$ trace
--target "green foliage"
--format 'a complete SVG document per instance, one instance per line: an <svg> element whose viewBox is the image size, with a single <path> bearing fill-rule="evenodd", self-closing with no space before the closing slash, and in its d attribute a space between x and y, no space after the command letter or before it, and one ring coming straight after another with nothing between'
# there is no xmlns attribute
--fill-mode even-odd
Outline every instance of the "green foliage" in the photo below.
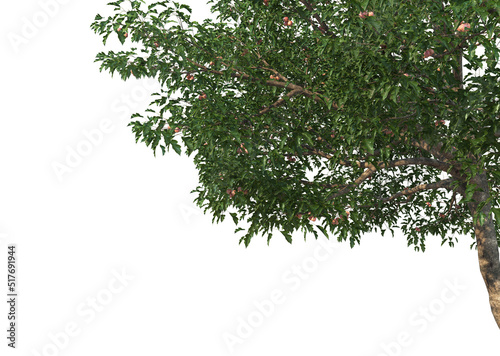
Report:
<svg viewBox="0 0 500 356"><path fill-rule="evenodd" d="M182 150L193 156L199 175L196 203L214 216L214 221L222 221L228 211L236 225L246 221L250 225L240 240L247 246L254 235L267 235L268 243L276 229L291 243L293 231L336 236L339 241L349 239L351 246L359 242L362 234L379 228L383 232L400 227L416 250L424 251L426 235L438 235L452 247L455 232L473 234L470 206L479 191L470 181L483 171L487 176L497 235L500 228L499 184L500 180L499 155L499 77L498 58L499 14L497 1L460 1L445 5L433 0L411 1L268 1L211 1L217 21L207 19L200 23L191 20L189 6L172 1L147 2L122 0L110 3L114 14L107 17L97 15L90 27L106 41L113 34L125 46L135 46L119 52L101 52L95 57L101 68L126 80L131 76L156 78L162 85L161 93L155 93L147 116L135 114L130 124L137 140L164 154L171 148L180 155ZM461 79L457 73L460 53L466 61L465 67L472 72ZM465 32L456 31L462 21L471 25ZM284 15L294 22L290 26L283 24ZM429 48L435 52L429 58L423 58ZM485 72L481 77L474 73L480 68ZM479 55L478 46L484 47L484 53ZM483 223L486 216L476 215Z"/></svg>

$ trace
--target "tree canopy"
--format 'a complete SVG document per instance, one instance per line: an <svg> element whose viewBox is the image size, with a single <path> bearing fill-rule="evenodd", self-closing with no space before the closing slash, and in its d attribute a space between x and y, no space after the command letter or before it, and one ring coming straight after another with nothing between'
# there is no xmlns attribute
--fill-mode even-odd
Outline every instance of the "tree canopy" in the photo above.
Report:
<svg viewBox="0 0 500 356"><path fill-rule="evenodd" d="M499 72L498 64L499 9L497 1L453 1L449 3L434 0L408 1L277 1L273 0L211 1L218 20L191 21L189 6L171 1L146 2L121 0L110 3L115 12L107 17L97 15L91 27L106 42L110 35L117 36L126 49L99 53L96 58L102 68L123 78L155 77L163 86L144 113L134 114L131 125L137 139L163 154L170 149L192 155L199 173L196 202L220 221L229 213L235 223L249 222L240 239L247 247L254 235L266 235L269 242L274 232L280 231L290 243L293 232L298 230L318 236L318 232L357 244L363 232L400 228L416 250L425 250L425 236L437 235L453 246L455 233L475 235L473 218L482 223L494 213L497 243L500 229L499 185ZM472 214L468 206L479 189L473 178L485 177L489 191L487 201L481 201ZM492 210L480 212L487 204Z"/></svg>

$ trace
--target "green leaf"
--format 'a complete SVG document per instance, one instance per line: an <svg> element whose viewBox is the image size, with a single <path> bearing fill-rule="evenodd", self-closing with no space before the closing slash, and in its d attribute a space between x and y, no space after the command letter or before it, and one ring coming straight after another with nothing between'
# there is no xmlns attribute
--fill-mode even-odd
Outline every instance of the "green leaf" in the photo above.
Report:
<svg viewBox="0 0 500 356"><path fill-rule="evenodd" d="M291 245L292 241L292 237L290 233L286 231L281 231L281 232L284 236L287 242L289 242Z"/></svg>
<svg viewBox="0 0 500 356"><path fill-rule="evenodd" d="M374 138L369 138L371 139L364 139L362 142L363 146L370 154L374 154Z"/></svg>
<svg viewBox="0 0 500 356"><path fill-rule="evenodd" d="M500 208L491 208L491 211L494 213L495 219L499 224L500 222Z"/></svg>
<svg viewBox="0 0 500 356"><path fill-rule="evenodd" d="M385 100L387 98L388 94L391 89L391 86L387 85L388 86L385 86L381 93L382 97L382 100Z"/></svg>

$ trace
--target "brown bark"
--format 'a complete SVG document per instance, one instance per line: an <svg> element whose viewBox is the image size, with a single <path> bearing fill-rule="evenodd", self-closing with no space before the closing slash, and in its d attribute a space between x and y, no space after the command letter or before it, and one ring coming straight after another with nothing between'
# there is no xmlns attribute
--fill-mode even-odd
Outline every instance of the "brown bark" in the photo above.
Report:
<svg viewBox="0 0 500 356"><path fill-rule="evenodd" d="M490 305L495 321L500 329L500 267L499 250L494 223L491 210L491 204L487 202L481 211L487 216L481 226L479 219L474 220L473 224L476 238L480 271L484 280L489 296ZM483 173L478 175L470 181L470 184L475 184L484 191L476 191L472 197L473 201L467 204L473 216L477 210L479 203L486 201L489 196L489 189L486 174Z"/></svg>

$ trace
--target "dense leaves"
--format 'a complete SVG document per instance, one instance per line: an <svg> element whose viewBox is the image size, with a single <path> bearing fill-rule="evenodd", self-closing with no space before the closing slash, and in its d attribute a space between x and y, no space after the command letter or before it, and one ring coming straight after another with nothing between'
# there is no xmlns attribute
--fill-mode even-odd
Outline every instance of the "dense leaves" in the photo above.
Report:
<svg viewBox="0 0 500 356"><path fill-rule="evenodd" d="M236 224L248 223L240 240L247 246L254 235L264 234L269 239L279 230L290 243L293 231L334 236L355 245L363 233L378 229L383 232L400 227L416 250L425 250L425 235L437 235L453 246L455 232L473 235L472 218L485 219L480 213L473 217L467 206L477 188L468 181L483 171L487 175L497 234L500 230L499 105L499 9L497 1L453 1L451 5L432 0L412 1L252 1L212 1L212 11L218 15L217 21L207 19L202 24L191 20L189 7L172 1L146 2L122 0L110 3L114 13L108 17L97 15L91 27L106 42L109 36L116 36L127 49L99 53L96 58L104 69L125 78L155 77L162 85L161 93L156 93L146 115L135 114L131 127L137 138L153 149L183 151L193 156L199 175L196 202L214 215L214 220L221 221L229 212Z"/></svg>

